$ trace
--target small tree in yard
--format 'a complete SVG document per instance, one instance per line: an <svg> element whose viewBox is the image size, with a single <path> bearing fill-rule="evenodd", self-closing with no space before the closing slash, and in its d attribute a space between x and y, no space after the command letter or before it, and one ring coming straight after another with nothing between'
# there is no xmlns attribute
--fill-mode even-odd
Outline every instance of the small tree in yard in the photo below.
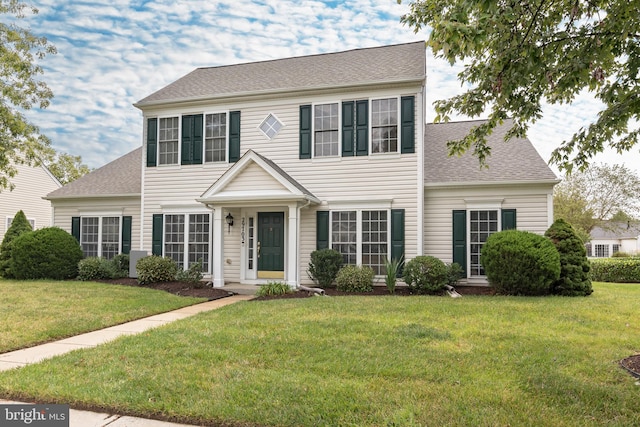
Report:
<svg viewBox="0 0 640 427"><path fill-rule="evenodd" d="M589 274L590 268L590 264L586 256L586 250L582 241L571 225L562 219L557 219L545 233L545 236L549 238L555 246L560 256L561 271L559 279L554 282L551 287L551 292L555 294L570 296L585 296L590 295L593 291Z"/></svg>
<svg viewBox="0 0 640 427"><path fill-rule="evenodd" d="M13 278L10 266L11 255L13 246L13 241L19 236L24 233L32 231L32 228L23 211L21 210L16 213L13 219L10 226L6 232L1 245L0 246L0 276L7 278Z"/></svg>

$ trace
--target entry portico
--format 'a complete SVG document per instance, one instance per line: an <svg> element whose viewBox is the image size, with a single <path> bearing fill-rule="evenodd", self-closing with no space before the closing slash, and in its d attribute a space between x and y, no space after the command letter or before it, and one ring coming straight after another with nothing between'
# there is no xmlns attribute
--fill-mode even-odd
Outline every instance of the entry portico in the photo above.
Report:
<svg viewBox="0 0 640 427"><path fill-rule="evenodd" d="M288 285L294 288L300 285L298 262L300 258L300 210L321 203L316 197L296 181L271 160L252 150L249 150L232 166L197 200L213 211L212 281L215 288L224 286L225 253L226 218L232 210L236 212L240 211L240 218L233 218L234 226L238 220L241 228L240 277L241 283L256 284L272 279L284 280Z"/></svg>

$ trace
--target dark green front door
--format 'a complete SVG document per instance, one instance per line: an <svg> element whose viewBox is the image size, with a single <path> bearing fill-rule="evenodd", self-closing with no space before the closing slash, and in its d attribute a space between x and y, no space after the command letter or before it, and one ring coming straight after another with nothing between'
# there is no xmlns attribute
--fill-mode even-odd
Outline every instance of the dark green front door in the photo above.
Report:
<svg viewBox="0 0 640 427"><path fill-rule="evenodd" d="M260 212L258 215L258 278L284 278L284 212Z"/></svg>

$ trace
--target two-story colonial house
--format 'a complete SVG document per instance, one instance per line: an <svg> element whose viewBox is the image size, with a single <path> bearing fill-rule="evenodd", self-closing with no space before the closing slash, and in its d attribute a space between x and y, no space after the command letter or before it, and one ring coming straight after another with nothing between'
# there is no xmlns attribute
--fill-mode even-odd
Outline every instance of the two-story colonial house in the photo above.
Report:
<svg viewBox="0 0 640 427"><path fill-rule="evenodd" d="M446 140L462 137L476 122L425 124L426 58L424 41L412 43L250 63L197 69L136 103L143 114L143 146L48 196L55 208L55 224L75 234L87 255L106 256L135 249L173 258L183 269L200 258L215 287L234 282L257 284L278 280L293 286L311 283L307 273L311 251L329 247L341 252L346 263L368 265L382 276L386 259L404 257L405 261L423 253L437 256L446 262L457 261L464 267L470 282L486 283L479 260L481 245L492 232L511 227L543 233L552 221L552 188L558 180L527 139L502 144L503 130L494 134L489 169L481 169L473 156L447 157Z"/></svg>

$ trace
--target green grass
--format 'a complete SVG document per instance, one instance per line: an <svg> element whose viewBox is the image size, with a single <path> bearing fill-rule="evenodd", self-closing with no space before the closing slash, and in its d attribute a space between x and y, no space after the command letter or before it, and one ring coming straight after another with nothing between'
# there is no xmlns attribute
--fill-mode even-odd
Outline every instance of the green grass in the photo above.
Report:
<svg viewBox="0 0 640 427"><path fill-rule="evenodd" d="M142 288L106 284L91 282L67 281L18 281L0 280L0 317L1 321L0 334L0 353L34 345L118 324L135 319L175 309L202 301L201 299L179 297L165 292Z"/></svg>
<svg viewBox="0 0 640 427"><path fill-rule="evenodd" d="M424 296L400 297L344 297L296 299L238 303L173 323L136 336L128 336L90 350L82 350L0 375L0 397L63 403L126 414L169 419L196 424L304 426L330 425L351 426L623 426L640 425L639 386L618 364L618 360L640 351L640 285L597 284L593 295L585 298L468 296L458 299Z"/></svg>

